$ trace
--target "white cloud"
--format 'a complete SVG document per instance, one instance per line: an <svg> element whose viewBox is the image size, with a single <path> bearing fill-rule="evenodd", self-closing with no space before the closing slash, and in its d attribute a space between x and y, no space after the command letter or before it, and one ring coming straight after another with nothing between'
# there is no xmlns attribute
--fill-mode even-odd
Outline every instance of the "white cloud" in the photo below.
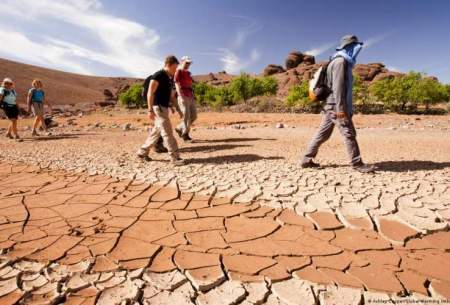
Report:
<svg viewBox="0 0 450 305"><path fill-rule="evenodd" d="M160 40L157 32L136 22L105 13L101 2L96 0L3 0L0 12L0 36L2 40L0 47L0 53L15 57L25 61L82 73L95 74L92 63L105 65L129 75L141 77L160 67L161 63L156 49ZM31 34L27 31L17 31L8 26L14 18L23 23L27 29L32 29L37 32L47 21L54 21L76 29L78 36L91 37L95 40L95 45L76 43L72 42L69 33L67 38L62 39L48 33L41 35Z"/></svg>
<svg viewBox="0 0 450 305"><path fill-rule="evenodd" d="M389 64L386 68L391 71L396 72L401 72L399 73L403 72L401 69L395 66L389 66Z"/></svg>
<svg viewBox="0 0 450 305"><path fill-rule="evenodd" d="M238 19L246 23L238 29L232 41L231 45L233 49L238 49L242 47L245 43L248 37L252 34L262 29L262 26L258 24L258 22L254 19L246 16L238 15L230 15L230 17Z"/></svg>
<svg viewBox="0 0 450 305"><path fill-rule="evenodd" d="M238 15L231 15L228 17L236 18L245 22L246 24L237 29L231 43L231 47L224 47L218 49L219 60L222 62L223 66L222 68L226 71L233 74L238 73L242 71L258 61L261 56L261 52L257 48L253 48L248 56L244 57L240 56L239 50L243 48L246 43L249 36L258 31L262 29L262 26L257 23L255 19L249 17Z"/></svg>
<svg viewBox="0 0 450 305"><path fill-rule="evenodd" d="M366 49L384 40L393 34L393 32L389 32L387 33L386 33L375 36L369 38L364 41L364 48L366 48Z"/></svg>
<svg viewBox="0 0 450 305"><path fill-rule="evenodd" d="M305 52L306 54L314 56L318 56L322 54L330 49L334 46L335 46L335 42L331 43L327 43L312 49L308 50Z"/></svg>
<svg viewBox="0 0 450 305"><path fill-rule="evenodd" d="M250 54L248 58L239 57L236 53L229 49L225 48L221 48L219 51L220 56L220 60L223 64L223 69L229 73L235 74L236 73L242 72L242 71L256 62L260 59L261 55L260 51L257 49L253 49Z"/></svg>

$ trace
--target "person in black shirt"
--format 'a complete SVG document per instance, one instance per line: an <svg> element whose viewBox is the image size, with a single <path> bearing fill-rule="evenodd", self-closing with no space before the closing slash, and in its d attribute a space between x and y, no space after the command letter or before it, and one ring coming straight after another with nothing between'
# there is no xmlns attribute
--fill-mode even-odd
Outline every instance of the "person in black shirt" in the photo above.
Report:
<svg viewBox="0 0 450 305"><path fill-rule="evenodd" d="M171 160L174 165L182 165L186 162L179 157L178 146L173 133L173 129L169 117L169 108L175 95L173 77L179 64L178 59L174 56L171 55L166 58L164 68L152 75L147 95L148 111L149 119L156 122L155 123L145 143L140 148L138 152L138 157L148 160L151 160L148 155L150 149L156 145L161 136L163 139L164 145L167 149L170 156Z"/></svg>

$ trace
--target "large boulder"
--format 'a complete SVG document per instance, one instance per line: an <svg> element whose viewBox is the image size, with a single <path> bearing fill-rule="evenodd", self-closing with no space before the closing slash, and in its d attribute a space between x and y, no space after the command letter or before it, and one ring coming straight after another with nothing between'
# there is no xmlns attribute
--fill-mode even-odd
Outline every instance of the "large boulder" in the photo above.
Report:
<svg viewBox="0 0 450 305"><path fill-rule="evenodd" d="M285 61L285 65L287 70L295 68L301 63L302 63L304 56L304 54L298 51L291 51Z"/></svg>
<svg viewBox="0 0 450 305"><path fill-rule="evenodd" d="M359 64L355 66L354 70L354 74L358 75L363 81L372 81L377 75L381 73L388 72L383 64L377 63L371 63L369 64Z"/></svg>
<svg viewBox="0 0 450 305"><path fill-rule="evenodd" d="M268 76L276 74L285 72L285 71L283 67L279 65L270 64L264 69L263 74L264 76Z"/></svg>
<svg viewBox="0 0 450 305"><path fill-rule="evenodd" d="M311 55L306 55L306 53L303 57L302 64L311 65L315 64L315 57Z"/></svg>
<svg viewBox="0 0 450 305"><path fill-rule="evenodd" d="M386 71L388 72L383 72L378 74L378 75L374 77L373 82L380 81L385 79L398 77L404 74L401 73L392 71Z"/></svg>

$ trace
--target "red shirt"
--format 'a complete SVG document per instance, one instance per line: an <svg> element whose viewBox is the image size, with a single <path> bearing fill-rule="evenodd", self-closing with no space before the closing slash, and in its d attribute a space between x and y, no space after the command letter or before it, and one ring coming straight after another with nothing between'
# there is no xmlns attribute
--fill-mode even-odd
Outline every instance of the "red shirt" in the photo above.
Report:
<svg viewBox="0 0 450 305"><path fill-rule="evenodd" d="M193 95L192 85L193 81L191 75L191 73L187 70L182 69L178 69L176 72L175 77L174 76L175 81L181 88L183 95L188 97L192 97Z"/></svg>

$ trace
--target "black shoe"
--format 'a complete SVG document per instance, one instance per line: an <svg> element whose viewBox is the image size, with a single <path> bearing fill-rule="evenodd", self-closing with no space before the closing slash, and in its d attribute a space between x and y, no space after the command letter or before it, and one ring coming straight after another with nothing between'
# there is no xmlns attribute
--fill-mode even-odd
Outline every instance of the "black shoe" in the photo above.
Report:
<svg viewBox="0 0 450 305"><path fill-rule="evenodd" d="M148 162L153 160L147 155L143 155L139 154L136 156L142 160Z"/></svg>
<svg viewBox="0 0 450 305"><path fill-rule="evenodd" d="M191 142L192 140L192 138L188 135L190 134L185 134L187 135L183 135L182 138L185 142Z"/></svg>
<svg viewBox="0 0 450 305"><path fill-rule="evenodd" d="M309 162L305 162L301 163L301 167L304 168L320 168L320 164L316 163L311 160Z"/></svg>
<svg viewBox="0 0 450 305"><path fill-rule="evenodd" d="M361 162L360 164L353 165L352 168L357 171L361 173L371 173L375 172L376 168L376 167L372 165L368 165Z"/></svg>

